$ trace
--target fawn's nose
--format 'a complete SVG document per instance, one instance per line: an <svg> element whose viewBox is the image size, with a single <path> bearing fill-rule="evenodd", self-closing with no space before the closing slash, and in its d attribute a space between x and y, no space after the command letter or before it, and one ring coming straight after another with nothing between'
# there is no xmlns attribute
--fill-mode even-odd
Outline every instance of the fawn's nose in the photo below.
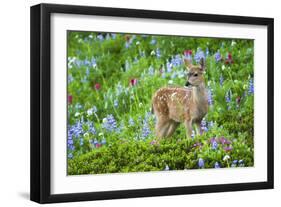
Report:
<svg viewBox="0 0 281 207"><path fill-rule="evenodd" d="M188 80L185 85L186 86L187 86L191 85Z"/></svg>

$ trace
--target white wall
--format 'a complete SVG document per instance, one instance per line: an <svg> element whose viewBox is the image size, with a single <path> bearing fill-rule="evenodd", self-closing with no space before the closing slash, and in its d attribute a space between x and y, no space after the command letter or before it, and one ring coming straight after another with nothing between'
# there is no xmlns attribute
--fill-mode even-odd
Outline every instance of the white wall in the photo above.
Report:
<svg viewBox="0 0 281 207"><path fill-rule="evenodd" d="M280 151L278 151L280 131L280 110L278 106L281 102L279 93L281 88L280 82L276 77L280 77L281 73L280 71L281 65L277 58L280 57L281 18L280 7L277 0L258 1L244 0L235 0L231 1L221 0L199 0L195 1L181 0L164 1L140 0L100 0L92 1L88 0L52 1L41 1L33 0L28 2L24 1L14 1L10 0L1 2L0 61L0 95L0 135L1 139L0 146L0 206L35 206L36 204L28 200L29 193L29 94L29 6L42 2L49 3L60 3L130 8L145 9L165 10L189 12L210 13L251 16L275 17L275 132L275 190L266 190L222 193L204 194L163 197L128 199L109 201L85 202L81 203L55 204L54 206L136 206L149 206L153 205L162 206L188 205L191 206L230 206L244 205L242 206L267 205L270 203L276 203L281 201L280 160Z"/></svg>

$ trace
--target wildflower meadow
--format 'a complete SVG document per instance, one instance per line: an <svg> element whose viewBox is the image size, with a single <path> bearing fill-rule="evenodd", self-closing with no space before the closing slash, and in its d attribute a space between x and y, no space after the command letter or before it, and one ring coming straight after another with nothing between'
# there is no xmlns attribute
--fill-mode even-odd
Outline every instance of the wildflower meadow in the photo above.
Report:
<svg viewBox="0 0 281 207"><path fill-rule="evenodd" d="M215 170L221 168L254 167L254 41L245 39L230 39L132 34L85 32L67 31L67 73L68 77L67 94L68 111L67 148L68 175L115 173L180 170L211 168ZM206 67L204 77L207 90L209 107L208 112L201 123L201 131L199 135L192 134L192 138L187 138L183 124L181 124L170 138L164 138L158 141L155 135L155 117L151 110L151 102L153 94L161 87L172 86L185 87L187 72L184 62L185 58L197 65L203 57Z"/></svg>

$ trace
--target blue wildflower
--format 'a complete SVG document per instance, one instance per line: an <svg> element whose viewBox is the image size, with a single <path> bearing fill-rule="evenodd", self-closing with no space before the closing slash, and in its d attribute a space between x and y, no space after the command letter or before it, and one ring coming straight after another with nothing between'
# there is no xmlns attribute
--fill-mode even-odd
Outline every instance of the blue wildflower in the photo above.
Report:
<svg viewBox="0 0 281 207"><path fill-rule="evenodd" d="M219 51L214 54L214 55L216 62L219 62L222 58L222 57Z"/></svg>
<svg viewBox="0 0 281 207"><path fill-rule="evenodd" d="M96 60L93 56L91 60L91 65L93 68L97 67L97 65Z"/></svg>
<svg viewBox="0 0 281 207"><path fill-rule="evenodd" d="M192 140L195 136L195 132L196 131L192 130L191 136Z"/></svg>
<svg viewBox="0 0 281 207"><path fill-rule="evenodd" d="M194 57L194 58L197 64L198 63L202 60L201 59L205 60L205 55L203 51L199 48L196 53Z"/></svg>
<svg viewBox="0 0 281 207"><path fill-rule="evenodd" d="M88 126L88 131L92 134L96 134L96 132L95 127L94 127L92 122L87 122Z"/></svg>
<svg viewBox="0 0 281 207"><path fill-rule="evenodd" d="M82 138L80 138L80 143L79 141L80 146L83 146L84 142L84 139Z"/></svg>
<svg viewBox="0 0 281 207"><path fill-rule="evenodd" d="M129 120L128 123L129 121L129 126L134 126L135 123L134 122L133 118L131 116Z"/></svg>
<svg viewBox="0 0 281 207"><path fill-rule="evenodd" d="M153 66L150 66L148 69L149 76L150 74L151 76L154 75L154 70Z"/></svg>
<svg viewBox="0 0 281 207"><path fill-rule="evenodd" d="M205 53L207 57L209 54L209 50L210 49L206 48L206 52Z"/></svg>
<svg viewBox="0 0 281 207"><path fill-rule="evenodd" d="M172 65L168 60L166 64L167 71L168 73L172 72Z"/></svg>
<svg viewBox="0 0 281 207"><path fill-rule="evenodd" d="M208 131L207 124L205 120L203 118L200 124L201 125L201 129L206 132Z"/></svg>
<svg viewBox="0 0 281 207"><path fill-rule="evenodd" d="M102 145L105 145L106 143L106 139L104 137L101 142Z"/></svg>
<svg viewBox="0 0 281 207"><path fill-rule="evenodd" d="M157 39L152 38L154 39L151 39L150 43L151 45L155 45L157 41L155 40Z"/></svg>
<svg viewBox="0 0 281 207"><path fill-rule="evenodd" d="M125 62L125 71L127 71L131 69L131 65L129 61L127 59Z"/></svg>
<svg viewBox="0 0 281 207"><path fill-rule="evenodd" d="M212 143L212 149L215 150L217 149L218 145L218 143L214 140Z"/></svg>
<svg viewBox="0 0 281 207"><path fill-rule="evenodd" d="M149 125L147 121L147 120L144 119L143 122L142 130L142 134L141 137L144 138L148 137L150 135L151 131L149 127Z"/></svg>
<svg viewBox="0 0 281 207"><path fill-rule="evenodd" d="M171 62L171 64L175 67L181 66L183 63L183 61L181 55L177 54L179 55L177 55L174 57L172 57Z"/></svg>
<svg viewBox="0 0 281 207"><path fill-rule="evenodd" d="M106 129L107 131L111 132L116 131L117 127L117 123L113 115L111 113L110 115L106 115L108 116L103 119L103 123L102 127Z"/></svg>
<svg viewBox="0 0 281 207"><path fill-rule="evenodd" d="M156 57L159 58L161 57L161 52L159 48L157 48L156 51Z"/></svg>
<svg viewBox="0 0 281 207"><path fill-rule="evenodd" d="M211 122L208 122L208 127L211 128L214 126L214 122L213 121L209 121Z"/></svg>
<svg viewBox="0 0 281 207"><path fill-rule="evenodd" d="M103 35L102 34L98 34L100 35L97 35L97 39L101 41L105 40L104 39Z"/></svg>
<svg viewBox="0 0 281 207"><path fill-rule="evenodd" d="M244 166L244 161L243 160L239 160L238 163L239 168L240 167L244 167L245 165Z"/></svg>
<svg viewBox="0 0 281 207"><path fill-rule="evenodd" d="M118 101L119 100L115 99L113 105L115 106L113 107L118 107Z"/></svg>
<svg viewBox="0 0 281 207"><path fill-rule="evenodd" d="M209 105L213 105L213 97L212 90L210 89L208 89L207 100L208 98L208 103Z"/></svg>
<svg viewBox="0 0 281 207"><path fill-rule="evenodd" d="M224 79L222 75L221 75L219 80L220 84L220 86L222 86L224 81Z"/></svg>
<svg viewBox="0 0 281 207"><path fill-rule="evenodd" d="M115 33L111 33L111 35L112 39L116 39L116 35L117 36Z"/></svg>
<svg viewBox="0 0 281 207"><path fill-rule="evenodd" d="M71 153L72 152L68 153L68 158L71 159L73 158L73 154Z"/></svg>
<svg viewBox="0 0 281 207"><path fill-rule="evenodd" d="M232 93L230 89L226 94L225 97L225 99L227 103L231 102L231 99Z"/></svg>
<svg viewBox="0 0 281 207"><path fill-rule="evenodd" d="M254 94L254 86L253 79L251 79L249 80L248 93L249 95Z"/></svg>
<svg viewBox="0 0 281 207"><path fill-rule="evenodd" d="M233 160L232 165L231 163L231 167L236 167L238 162L238 160Z"/></svg>
<svg viewBox="0 0 281 207"><path fill-rule="evenodd" d="M214 168L218 169L219 167L220 169L220 164L217 162L215 162Z"/></svg>
<svg viewBox="0 0 281 207"><path fill-rule="evenodd" d="M198 167L200 168L204 168L204 160L201 158L199 158L198 163Z"/></svg>

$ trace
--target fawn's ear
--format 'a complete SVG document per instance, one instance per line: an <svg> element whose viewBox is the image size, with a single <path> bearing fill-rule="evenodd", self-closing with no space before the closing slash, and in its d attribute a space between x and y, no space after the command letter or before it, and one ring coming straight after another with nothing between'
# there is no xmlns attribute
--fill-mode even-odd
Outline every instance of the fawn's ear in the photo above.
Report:
<svg viewBox="0 0 281 207"><path fill-rule="evenodd" d="M184 57L184 62L187 69L187 70L191 70L189 69L193 66L192 65L189 59L185 58Z"/></svg>
<svg viewBox="0 0 281 207"><path fill-rule="evenodd" d="M204 58L201 58L199 63L201 67L201 71L202 69L204 72L205 68L205 63Z"/></svg>

